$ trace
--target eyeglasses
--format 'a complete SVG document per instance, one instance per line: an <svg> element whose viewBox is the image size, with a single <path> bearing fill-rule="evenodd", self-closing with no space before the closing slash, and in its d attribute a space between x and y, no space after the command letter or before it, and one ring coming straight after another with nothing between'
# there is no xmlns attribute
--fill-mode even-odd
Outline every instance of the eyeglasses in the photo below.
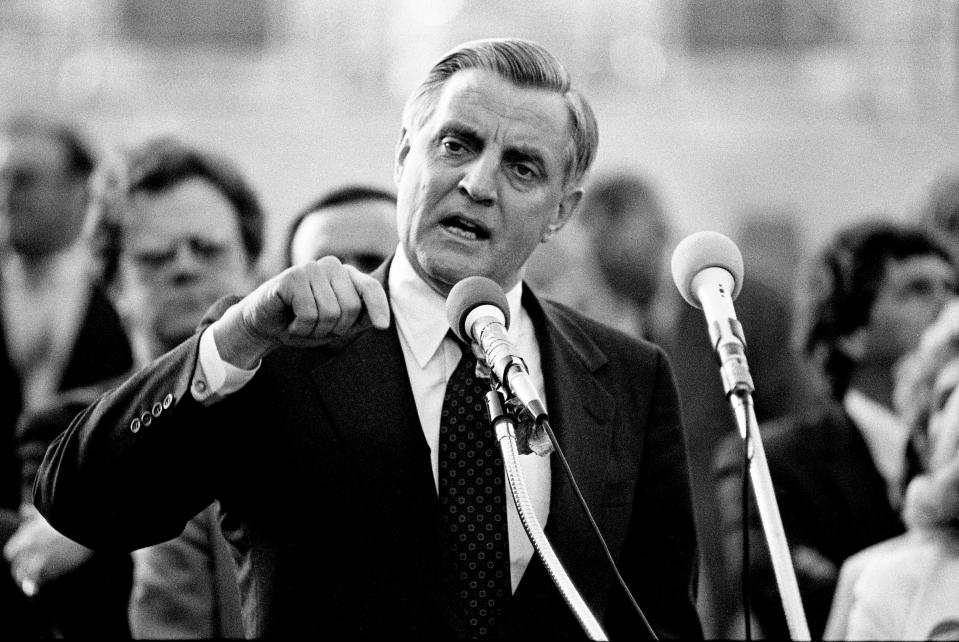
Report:
<svg viewBox="0 0 959 642"><path fill-rule="evenodd" d="M227 253L228 248L225 244L194 236L188 236L176 240L165 247L153 248L128 249L127 254L135 264L143 268L154 270L158 270L176 263L180 249L184 247L200 262L211 263L216 261Z"/></svg>

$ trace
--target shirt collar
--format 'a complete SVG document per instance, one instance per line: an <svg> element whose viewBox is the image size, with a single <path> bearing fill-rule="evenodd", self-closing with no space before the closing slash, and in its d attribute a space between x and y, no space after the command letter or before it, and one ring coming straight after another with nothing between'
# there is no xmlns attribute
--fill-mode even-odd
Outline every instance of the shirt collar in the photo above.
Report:
<svg viewBox="0 0 959 642"><path fill-rule="evenodd" d="M446 299L434 290L415 272L406 255L404 248L400 245L391 264L388 279L391 306L398 330L403 336L420 368L424 368L437 352L450 329L446 313ZM521 312L522 286L521 282L506 293L511 319L519 321ZM513 340L518 323L512 323L508 334Z"/></svg>

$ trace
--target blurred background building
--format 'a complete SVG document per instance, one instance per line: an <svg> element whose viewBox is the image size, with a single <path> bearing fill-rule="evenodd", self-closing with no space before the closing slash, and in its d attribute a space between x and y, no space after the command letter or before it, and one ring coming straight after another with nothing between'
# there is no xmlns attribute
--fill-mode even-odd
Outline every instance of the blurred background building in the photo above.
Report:
<svg viewBox="0 0 959 642"><path fill-rule="evenodd" d="M417 77L438 54L465 39L502 35L533 37L559 53L593 101L602 127L598 167L635 167L657 180L681 231L713 228L733 234L741 211L792 212L803 244L812 244L848 219L879 210L905 214L911 196L938 168L955 160L959 136L956 87L959 14L956 0L580 0L567 2L486 0L78 0L0 0L0 113L33 106L62 113L81 123L100 145L109 145L160 131L175 132L236 158L255 181L271 214L267 255L277 262L282 227L298 205L324 188L360 177L389 184L401 103Z"/></svg>

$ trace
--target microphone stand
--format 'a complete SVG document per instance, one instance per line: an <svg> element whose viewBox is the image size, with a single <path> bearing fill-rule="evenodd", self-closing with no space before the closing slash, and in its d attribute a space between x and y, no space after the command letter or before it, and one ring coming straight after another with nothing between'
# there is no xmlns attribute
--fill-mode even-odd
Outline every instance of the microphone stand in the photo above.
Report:
<svg viewBox="0 0 959 642"><path fill-rule="evenodd" d="M505 404L501 392L492 390L485 395L487 407L496 438L500 445L505 467L511 490L521 521L530 540L554 583L569 606L589 639L594 640L608 640L607 636L574 585L555 553L535 515L520 466L515 431L515 421L511 415L504 410Z"/></svg>
<svg viewBox="0 0 959 642"><path fill-rule="evenodd" d="M753 384L743 350L745 343L741 326L736 319L725 319L725 326L721 328L719 320L709 328L711 338L720 356L721 374L725 391L735 414L741 436L746 442L750 476L767 544L791 639L796 640L807 640L811 639L785 534L769 470L758 427L752 398Z"/></svg>

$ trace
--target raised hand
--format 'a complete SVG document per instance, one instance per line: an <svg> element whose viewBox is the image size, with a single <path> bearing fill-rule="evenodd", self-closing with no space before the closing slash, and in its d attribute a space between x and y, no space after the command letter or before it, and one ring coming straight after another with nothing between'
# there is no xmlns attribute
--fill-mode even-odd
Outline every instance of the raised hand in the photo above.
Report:
<svg viewBox="0 0 959 642"><path fill-rule="evenodd" d="M316 261L290 268L267 281L231 308L211 326L217 347L223 360L241 368L250 368L279 346L310 347L320 345L347 334L359 324L365 309L374 327L385 330L389 325L389 306L384 289L376 279L350 266L343 265L335 257L325 257Z"/></svg>

